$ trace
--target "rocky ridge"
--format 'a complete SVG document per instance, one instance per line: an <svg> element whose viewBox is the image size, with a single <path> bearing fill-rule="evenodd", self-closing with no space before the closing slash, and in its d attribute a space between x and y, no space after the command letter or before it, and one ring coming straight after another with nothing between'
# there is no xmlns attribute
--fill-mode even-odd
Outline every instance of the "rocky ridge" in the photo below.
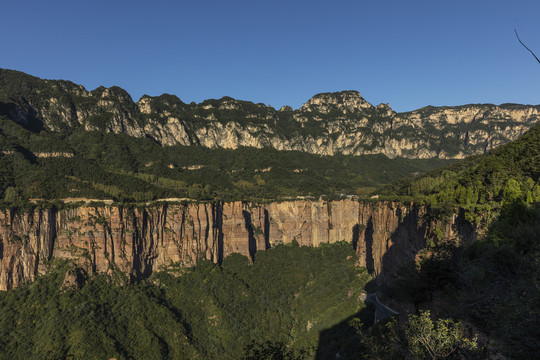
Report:
<svg viewBox="0 0 540 360"><path fill-rule="evenodd" d="M407 113L395 113L388 104L371 105L356 91L317 94L296 111L286 105L279 110L268 106L226 97L216 100L207 100L199 104L186 104L175 96L166 94L155 97L144 95L136 104L127 92L117 87L106 88L100 87L92 91L68 81L44 80L16 71L0 69L0 114L31 129L60 132L81 127L85 129L121 133L137 137L149 137L163 145L199 145L211 148L235 148L246 146L259 148L270 147L280 150L297 150L321 155L348 154L354 155L371 154L383 154L389 157L458 159L470 155L483 153L501 144L514 140L538 122L540 115L540 106L505 104L498 106L490 104L467 105L455 107L427 107Z"/></svg>
<svg viewBox="0 0 540 360"><path fill-rule="evenodd" d="M470 242L476 235L476 229L456 216L443 225L426 217L426 209L418 205L392 202L368 202L345 200L331 202L300 200L265 204L251 204L243 202L215 203L164 204L142 208L128 208L116 206L91 207L87 206L58 210L36 210L24 213L5 210L0 213L0 290L7 290L33 280L38 274L46 272L48 260L54 259L70 259L88 273L113 273L118 270L134 279L145 278L155 271L173 264L192 266L201 258L218 263L233 252L247 256L252 261L256 261L256 253L280 244L296 241L299 245L312 246L340 241L350 242L356 248L360 265L383 278L391 278L403 263L414 260L417 253L422 249L435 226L443 230L446 238Z"/></svg>

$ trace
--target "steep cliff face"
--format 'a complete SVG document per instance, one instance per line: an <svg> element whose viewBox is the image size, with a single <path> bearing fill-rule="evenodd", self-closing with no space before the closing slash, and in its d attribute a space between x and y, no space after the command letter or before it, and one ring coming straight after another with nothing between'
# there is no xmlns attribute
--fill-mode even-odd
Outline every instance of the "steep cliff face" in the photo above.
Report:
<svg viewBox="0 0 540 360"><path fill-rule="evenodd" d="M357 252L361 266L365 266L369 272L377 275L384 281L390 281L402 265L415 259L419 250L425 248L428 240L434 238L436 229L443 235L444 239L461 243L469 243L475 240L479 230L458 214L453 215L449 221L443 221L431 218L428 213L426 208L412 204L407 205L397 202L360 203L359 205L359 220L360 230L358 239Z"/></svg>
<svg viewBox="0 0 540 360"><path fill-rule="evenodd" d="M424 247L431 225L425 218L425 210L420 207L389 202L359 202L350 200L332 202L316 201L294 201L256 205L239 202L225 203L195 203L184 205L163 205L144 208L100 207L84 207L60 210L38 210L23 214L6 211L0 213L0 290L6 290L32 280L47 269L42 265L52 258L73 260L89 273L111 273L117 269L133 278L145 278L154 271L173 263L191 266L200 258L219 263L231 253L241 253L254 262L257 252L276 245L296 241L301 245L312 246L340 241L350 242L356 247L360 264L381 277L391 277L403 262L414 260L417 252ZM456 218L445 226L447 238L474 236L474 228L464 228Z"/></svg>
<svg viewBox="0 0 540 360"><path fill-rule="evenodd" d="M499 106L489 104L452 107L428 107L406 113L396 113L387 104L371 105L356 91L317 94L296 111L286 106L279 110L267 106L225 97L218 100L207 100L199 104L186 104L174 96L165 94L157 97L144 96L135 104L127 92L117 87L108 88L101 87L89 92L81 86L65 81L42 80L19 72L0 69L0 114L28 127L53 131L80 128L126 134L137 137L149 137L164 145L200 145L212 148L271 147L280 150L295 150L324 155L332 155L339 153L356 155L369 154L384 154L389 157L424 158L462 158L468 155L483 153L501 144L514 140L539 121L540 106L507 104Z"/></svg>

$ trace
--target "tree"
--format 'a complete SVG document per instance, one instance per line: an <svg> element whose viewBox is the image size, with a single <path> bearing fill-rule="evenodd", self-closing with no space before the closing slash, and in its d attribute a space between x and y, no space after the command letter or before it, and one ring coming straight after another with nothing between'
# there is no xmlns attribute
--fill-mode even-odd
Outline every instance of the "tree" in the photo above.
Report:
<svg viewBox="0 0 540 360"><path fill-rule="evenodd" d="M519 182L513 179L509 179L503 191L503 195L504 203L512 203L518 200L521 200L523 195L522 194L521 187Z"/></svg>
<svg viewBox="0 0 540 360"><path fill-rule="evenodd" d="M440 319L435 322L431 320L429 311L424 311L417 315L409 315L408 321L404 325L398 332L402 337L402 342L407 348L414 359L429 359L449 358L454 354L462 352L469 352L475 350L477 346L476 337L471 340L464 336L464 330L461 322L448 319Z"/></svg>
<svg viewBox="0 0 540 360"><path fill-rule="evenodd" d="M439 319L435 321L431 319L429 311L423 311L418 315L411 314L405 323L401 324L395 319L386 324L384 328L364 330L358 320L354 321L351 325L355 327L362 343L368 351L367 359L392 359L396 358L407 359L452 359L461 358L465 355L469 358L477 353L476 336L470 339L465 335L464 328L461 322L449 319Z"/></svg>
<svg viewBox="0 0 540 360"><path fill-rule="evenodd" d="M536 55L535 55L533 51L528 48L520 39L516 29L514 29L516 36L521 45L532 54L535 59L540 63L540 61Z"/></svg>
<svg viewBox="0 0 540 360"><path fill-rule="evenodd" d="M5 198L4 196L5 201L12 203L15 203L21 201L22 199L20 192L20 191L13 187L8 187L5 192Z"/></svg>

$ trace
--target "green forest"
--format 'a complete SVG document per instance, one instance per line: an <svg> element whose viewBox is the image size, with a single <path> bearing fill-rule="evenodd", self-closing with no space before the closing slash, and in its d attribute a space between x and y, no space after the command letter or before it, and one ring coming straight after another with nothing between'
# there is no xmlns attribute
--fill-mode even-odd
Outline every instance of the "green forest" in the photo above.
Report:
<svg viewBox="0 0 540 360"><path fill-rule="evenodd" d="M540 349L537 340L540 335L538 304L540 300L540 239L540 206L519 200L504 204L500 215L489 226L486 236L471 244L459 246L452 243L444 243L421 254L419 262L404 265L397 280L382 287L378 296L392 306L410 304L416 308L405 321L392 320L372 326L375 309L364 301L369 288L373 289L373 279L364 268L358 267L355 251L350 243L324 244L319 247L301 247L295 242L256 253L253 265L242 255L234 254L226 258L221 266L202 260L193 269L174 265L144 280L130 283L124 273L116 272L111 275L90 275L70 262L54 260L47 264L48 272L33 282L0 294L0 359L198 359L331 359L338 353L345 359L435 359L437 354L448 354L448 359L483 359L499 354L518 359L534 358Z"/></svg>
<svg viewBox="0 0 540 360"><path fill-rule="evenodd" d="M482 340L484 348L479 358L488 358L488 355L502 354L510 359L522 359L535 358L540 350L540 313L538 305L540 301L540 203L528 204L520 199L503 205L499 215L494 217L487 229L487 233L475 242L468 244L460 244L445 242L420 254L421 258L417 263L404 265L397 280L383 290L387 301L414 304L416 312L422 309L432 309L439 318L458 319L470 325L470 331L483 334ZM376 334L372 349L379 350L382 339L389 336L388 332L382 331L382 335Z"/></svg>
<svg viewBox="0 0 540 360"><path fill-rule="evenodd" d="M478 222L493 209L499 209L502 204L520 200L528 204L540 202L540 126L537 125L530 130L517 140L497 148L485 155L469 157L446 166L426 173L418 177L399 180L377 190L384 198L418 202L431 207L432 214L450 215L460 209L466 211L467 219L472 223Z"/></svg>
<svg viewBox="0 0 540 360"><path fill-rule="evenodd" d="M473 226L482 226L479 238L472 243L446 242L442 237L421 252L418 262L404 265L397 280L383 290L388 301L413 304L417 312L423 309L436 309L437 317L460 319L488 337L484 342L486 347L480 358L486 358L490 355L501 353L512 359L535 358L539 351L540 321L540 211L540 126L536 126L518 140L498 148L485 156L472 157L414 179L397 182L380 190L391 198L412 199L431 208L430 216L438 217L444 221L449 215L462 213ZM370 344L373 356L382 351L381 342L392 334L387 329L375 334L364 333L364 343ZM402 343L404 339L394 339L398 343Z"/></svg>
<svg viewBox="0 0 540 360"><path fill-rule="evenodd" d="M204 260L191 269L174 266L141 282L131 283L121 274L109 278L104 275L89 276L67 262L51 262L49 272L31 284L0 294L0 359L249 359L266 358L271 359L312 357L317 351L331 352L350 341L355 345L355 330L349 326L334 334L339 343L328 340L320 350L319 332L332 328L353 315L363 313L362 321L372 321L373 314L364 303L366 283L371 280L365 269L358 267L351 244L340 243L318 247L301 247L293 243L257 253L255 263L249 267L247 257L236 254L227 257L221 267ZM65 282L66 274L74 276L75 281Z"/></svg>
<svg viewBox="0 0 540 360"><path fill-rule="evenodd" d="M404 177L410 177L448 163L447 160L433 159L419 160L398 158L390 159L383 155L349 156L344 155L322 156L294 151L280 151L268 148L211 149L200 146L161 146L151 139L79 129L69 133L33 132L0 115L0 196L7 205L25 203L30 199L52 199L75 198L110 199L119 202L144 202L167 198L187 198L195 200L269 200L302 196L337 198L346 195L368 195L378 187ZM39 157L43 154L58 153L58 157Z"/></svg>

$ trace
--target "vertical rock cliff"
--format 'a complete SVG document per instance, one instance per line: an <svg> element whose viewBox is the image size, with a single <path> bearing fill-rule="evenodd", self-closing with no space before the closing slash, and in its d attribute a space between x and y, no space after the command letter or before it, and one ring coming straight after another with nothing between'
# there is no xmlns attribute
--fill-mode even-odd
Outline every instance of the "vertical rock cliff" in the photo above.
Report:
<svg viewBox="0 0 540 360"><path fill-rule="evenodd" d="M295 241L304 246L313 246L340 241L350 242L357 250L360 264L381 277L391 277L403 263L414 259L418 251L424 247L434 222L426 218L425 209L412 204L408 205L392 202L360 202L352 200L332 201L293 201L264 204L250 204L242 202L193 203L184 205L159 205L140 208L129 208L116 206L86 207L58 210L38 210L22 213L5 210L0 213L0 289L4 290L19 286L47 270L43 265L53 258L70 259L90 273L111 273L118 270L135 279L147 277L154 271L174 263L192 267L199 258L219 263L231 253L240 253L255 262L256 252ZM448 238L469 238L475 234L474 228L464 226L457 216L443 227Z"/></svg>
<svg viewBox="0 0 540 360"><path fill-rule="evenodd" d="M365 266L369 272L377 275L383 279L389 281L402 265L415 259L417 253L426 246L427 240L435 237L434 232L437 228L445 239L460 242L470 242L477 238L477 228L466 221L463 216L456 214L446 221L430 218L426 208L412 204L404 204L397 202L360 202L359 207L359 232L357 249L360 265Z"/></svg>

